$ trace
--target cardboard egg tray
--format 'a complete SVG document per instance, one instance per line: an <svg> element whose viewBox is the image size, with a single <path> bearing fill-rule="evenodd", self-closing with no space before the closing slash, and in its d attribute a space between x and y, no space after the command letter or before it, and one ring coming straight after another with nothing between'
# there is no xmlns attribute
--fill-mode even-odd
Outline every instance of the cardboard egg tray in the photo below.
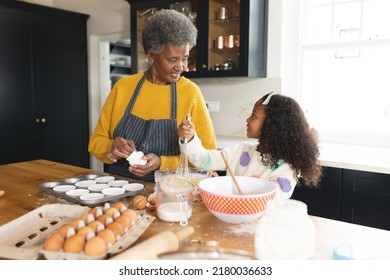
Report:
<svg viewBox="0 0 390 280"><path fill-rule="evenodd" d="M116 195L105 195L101 198L90 200L83 200L76 196L70 196L63 192L59 192L54 190L55 187L61 185L74 185L77 189L81 189L81 188L75 185L78 182L86 180L94 180L100 177L106 176L108 175L89 174L81 176L72 178L67 178L43 183L39 185L40 189L46 192L69 201L70 202L92 207L96 206L101 205L107 202L110 203L121 199L127 197L132 197L138 194L142 194L146 191L145 186L143 189L131 191L125 191L124 193ZM128 181L128 178L124 177L120 177L112 175L117 180L124 180ZM83 187L82 189L88 188Z"/></svg>
<svg viewBox="0 0 390 280"><path fill-rule="evenodd" d="M49 204L40 207L0 227L0 257L10 259L18 259L31 260L41 258L52 260L71 259L75 260L83 259L88 260L105 259L111 256L119 253L125 250L141 236L153 221L156 217L146 214L140 213L138 221L104 254L96 256L88 256L83 253L77 254L66 253L62 251L46 251L42 249L44 243L47 237L56 231L63 225L89 211L91 208L79 205L59 204Z"/></svg>

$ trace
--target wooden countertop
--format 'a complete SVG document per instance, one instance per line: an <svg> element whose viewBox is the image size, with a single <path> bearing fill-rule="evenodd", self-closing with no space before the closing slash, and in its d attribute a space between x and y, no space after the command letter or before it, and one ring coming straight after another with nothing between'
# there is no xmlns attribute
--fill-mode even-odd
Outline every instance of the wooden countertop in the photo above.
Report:
<svg viewBox="0 0 390 280"><path fill-rule="evenodd" d="M16 163L12 164L0 165L0 190L4 190L5 194L0 199L0 227L5 224L35 209L47 204L60 203L69 203L68 201L42 191L38 186L42 183L49 182L55 180L80 176L90 174L107 174L97 171L44 160L35 160L33 161ZM374 259L390 259L390 231L383 230L327 219L311 216L316 226L316 252L311 259L332 259L332 251L337 245L348 244L369 250ZM201 204L195 204L193 208L193 214L188 223L194 228L194 233L190 236L180 245L180 249L189 247L190 242L217 245L221 248L226 249L244 250L254 255L254 237L257 222L239 225L224 223L216 218ZM142 242L151 237L168 230L175 233L183 229L176 223L164 222L156 218L143 234L131 247ZM146 195L153 193L155 184L151 182L143 182L147 190ZM132 207L132 198L126 198L122 200L128 207ZM156 216L156 212L146 211L151 215ZM129 179L129 181L140 182L135 180Z"/></svg>
<svg viewBox="0 0 390 280"><path fill-rule="evenodd" d="M60 203L70 203L63 199L47 193L38 188L41 183L61 179L75 177L88 174L107 174L97 171L44 160L35 160L33 161L16 163L12 164L0 165L0 189L5 191L4 196L0 197L0 226L17 218L45 204ZM244 250L254 253L254 236L253 231L255 224L240 225L228 224L221 221L216 218L201 204L194 204L193 209L193 214L189 221L189 225L194 227L195 231L182 246L183 248L189 246L190 241L201 242L204 244L217 244L224 248ZM146 231L134 244L139 243L163 231L168 230L176 232L182 229L178 223L171 223L162 221L156 218ZM154 191L154 183L137 181L129 178L129 181L140 182L144 184L147 190L146 196ZM126 198L122 201L129 207L132 207L132 198ZM156 216L156 212L147 211L148 214Z"/></svg>

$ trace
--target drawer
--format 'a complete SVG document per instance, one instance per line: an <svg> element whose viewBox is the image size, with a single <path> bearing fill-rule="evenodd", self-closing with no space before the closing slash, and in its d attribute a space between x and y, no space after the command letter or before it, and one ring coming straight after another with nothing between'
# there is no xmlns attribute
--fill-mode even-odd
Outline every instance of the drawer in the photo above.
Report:
<svg viewBox="0 0 390 280"><path fill-rule="evenodd" d="M344 196L360 198L378 201L385 202L390 202L390 174L375 173L369 172L352 170L344 169L343 174L343 182L342 195Z"/></svg>
<svg viewBox="0 0 390 280"><path fill-rule="evenodd" d="M311 186L306 185L301 182L301 184L298 188L297 186L296 189L301 188L301 189L310 190L318 192L330 193L331 194L340 195L341 193L342 171L342 169L338 168L327 167L323 167L323 176L320 183L317 187Z"/></svg>

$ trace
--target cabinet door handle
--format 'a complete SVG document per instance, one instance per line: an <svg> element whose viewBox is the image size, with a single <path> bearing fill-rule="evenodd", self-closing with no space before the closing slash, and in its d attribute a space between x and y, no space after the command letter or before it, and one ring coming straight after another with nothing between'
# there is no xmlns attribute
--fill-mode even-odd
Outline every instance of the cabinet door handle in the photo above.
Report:
<svg viewBox="0 0 390 280"><path fill-rule="evenodd" d="M36 118L35 121L37 123L41 123L39 122L44 123L46 122L46 119L44 118L38 119L40 118Z"/></svg>
<svg viewBox="0 0 390 280"><path fill-rule="evenodd" d="M202 69L206 69L207 67L207 65L206 64L202 64Z"/></svg>

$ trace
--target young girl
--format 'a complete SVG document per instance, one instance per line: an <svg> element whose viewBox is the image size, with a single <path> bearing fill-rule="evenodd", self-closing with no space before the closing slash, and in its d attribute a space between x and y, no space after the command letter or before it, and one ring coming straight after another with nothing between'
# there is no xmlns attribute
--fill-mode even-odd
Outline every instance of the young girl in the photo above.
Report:
<svg viewBox="0 0 390 280"><path fill-rule="evenodd" d="M313 186L318 184L322 174L322 169L318 161L319 152L317 135L309 125L301 108L297 102L289 97L278 94L271 93L266 95L256 102L251 115L247 120L247 137L258 139L258 144L242 143L222 150L225 154L234 174L238 176L251 176L273 181L277 183L276 199L286 199L290 198L296 185L300 184L298 180L302 179L304 183ZM180 124L178 134L181 139L189 139L186 149L189 160L193 166L211 170L226 170L226 166L221 155L221 151L205 149L196 134L194 124L185 120Z"/></svg>

